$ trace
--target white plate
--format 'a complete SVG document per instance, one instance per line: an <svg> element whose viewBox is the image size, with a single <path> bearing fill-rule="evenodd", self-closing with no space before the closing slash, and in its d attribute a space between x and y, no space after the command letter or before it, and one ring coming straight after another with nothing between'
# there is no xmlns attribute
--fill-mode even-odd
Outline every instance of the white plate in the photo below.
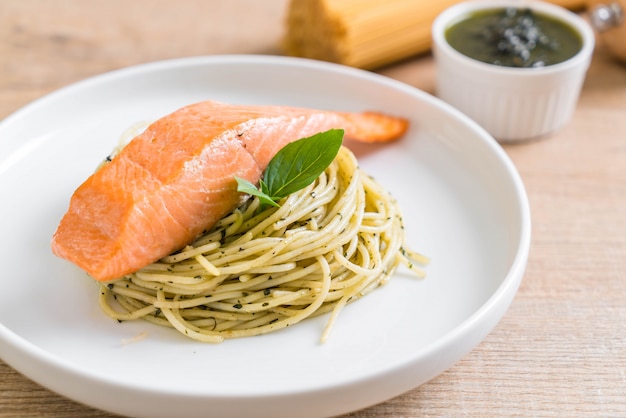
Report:
<svg viewBox="0 0 626 418"><path fill-rule="evenodd" d="M499 145L477 125L442 102L414 88L368 72L309 60L261 56L210 56L154 63L105 74L64 88L27 106L0 123L0 251L2 255L0 321L0 357L24 375L67 397L110 412L135 416L253 416L296 417L337 415L382 402L422 384L447 369L479 343L499 321L513 298L524 273L530 241L530 217L526 193L516 170ZM276 334L209 345L188 340L172 330L140 322L118 324L102 315L97 304L97 286L75 267L51 254L49 242L74 190L112 148L123 130L138 121L152 120L186 104L207 99L236 103L293 105L338 110L379 110L409 118L412 126L404 139L389 145L354 147L362 166L381 181L399 200L405 215L410 246L433 258L424 281L399 273L389 284L344 309L328 343L317 343L326 318L313 319ZM128 341L145 332L141 341Z"/></svg>

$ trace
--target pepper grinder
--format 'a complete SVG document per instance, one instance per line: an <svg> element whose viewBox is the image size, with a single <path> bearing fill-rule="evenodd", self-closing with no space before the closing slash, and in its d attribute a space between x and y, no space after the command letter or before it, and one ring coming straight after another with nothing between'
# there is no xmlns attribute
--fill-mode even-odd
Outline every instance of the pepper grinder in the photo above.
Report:
<svg viewBox="0 0 626 418"><path fill-rule="evenodd" d="M587 0L587 6L591 25L595 30L598 36L607 47L610 52L619 59L626 63L626 24L625 20L626 4L626 0Z"/></svg>

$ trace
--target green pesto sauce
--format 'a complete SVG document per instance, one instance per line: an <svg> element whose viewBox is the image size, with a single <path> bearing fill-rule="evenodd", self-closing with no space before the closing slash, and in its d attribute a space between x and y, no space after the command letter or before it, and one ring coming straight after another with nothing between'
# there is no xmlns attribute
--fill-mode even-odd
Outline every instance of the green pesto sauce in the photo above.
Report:
<svg viewBox="0 0 626 418"><path fill-rule="evenodd" d="M511 67L542 67L562 62L574 56L582 47L582 38L569 24L545 15L527 9L509 8L502 8L476 12L448 28L445 34L446 39L453 48L467 56L480 61L492 64Z"/></svg>

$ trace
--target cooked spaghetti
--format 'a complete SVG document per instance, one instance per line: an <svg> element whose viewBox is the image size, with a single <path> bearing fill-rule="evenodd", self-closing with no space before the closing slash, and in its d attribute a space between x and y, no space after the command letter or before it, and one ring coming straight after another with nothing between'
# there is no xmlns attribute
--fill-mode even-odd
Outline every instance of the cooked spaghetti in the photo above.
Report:
<svg viewBox="0 0 626 418"><path fill-rule="evenodd" d="M290 326L310 317L331 313L321 338L325 342L338 314L344 306L387 282L399 265L403 264L421 278L425 273L416 265L427 263L427 258L405 248L403 220L397 202L377 182L359 169L355 156L343 146L334 161L314 183L280 201L281 206L260 210L258 198L252 198L187 247L116 281L102 285L100 302L105 314L120 321L142 319L161 325L173 327L188 337L205 342L220 342L224 339L264 334Z"/></svg>

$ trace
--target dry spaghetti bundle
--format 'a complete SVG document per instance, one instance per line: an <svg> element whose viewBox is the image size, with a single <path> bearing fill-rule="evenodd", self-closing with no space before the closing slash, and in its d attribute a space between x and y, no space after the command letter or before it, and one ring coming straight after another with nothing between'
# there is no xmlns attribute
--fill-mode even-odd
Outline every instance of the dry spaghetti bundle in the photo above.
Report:
<svg viewBox="0 0 626 418"><path fill-rule="evenodd" d="M119 280L102 286L100 301L103 309L109 316L121 321L141 318L157 324L173 327L188 337L204 342L219 342L224 339L265 334L297 323L307 318L330 312L328 323L322 334L322 342L326 339L339 312L348 303L360 298L387 281L400 264L404 264L420 277L424 273L416 266L427 261L425 257L405 248L403 222L396 200L375 181L360 170L355 157L347 148L342 147L336 159L313 184L283 199L280 208L259 209L259 199L253 198L224 218L212 229L184 249Z"/></svg>

